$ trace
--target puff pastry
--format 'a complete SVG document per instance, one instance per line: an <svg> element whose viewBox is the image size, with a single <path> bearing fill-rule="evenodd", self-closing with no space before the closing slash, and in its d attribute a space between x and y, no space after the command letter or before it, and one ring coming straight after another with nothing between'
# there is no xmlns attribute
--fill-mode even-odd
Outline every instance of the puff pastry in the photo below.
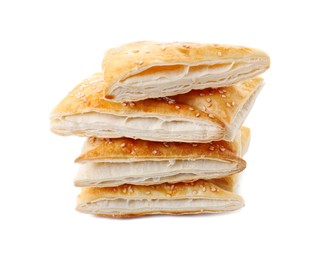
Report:
<svg viewBox="0 0 319 260"><path fill-rule="evenodd" d="M244 47L213 44L185 43L169 43L149 42L148 41L131 43L106 51L102 65L106 84L104 91L106 98L113 99L117 101L134 101L160 97L171 96L186 93L192 90L197 89L215 88L223 86L228 86L234 83L246 80L262 73L270 66L270 60L267 54L259 50Z"/></svg>
<svg viewBox="0 0 319 260"><path fill-rule="evenodd" d="M213 180L205 181L200 180L191 183L163 184L148 186L123 185L118 187L100 188L88 187L90 188L83 188L78 198L76 209L80 212L99 215L107 217L113 217L117 218L124 217L132 217L153 214L192 214L218 212L224 212L238 209L244 206L244 201L239 195L223 189L216 185ZM228 186L232 186L231 182Z"/></svg>
<svg viewBox="0 0 319 260"><path fill-rule="evenodd" d="M84 187L111 187L124 184L145 185L159 184L166 182L171 183L184 182L188 182L200 179L205 179L220 178L240 172L246 167L245 161L239 157L241 154L241 137L239 134L234 143L222 141L203 144L173 143L169 143L153 142L141 140L135 140L124 138L107 140L103 139L89 138L85 144L81 155L75 160L82 163L74 180L75 186Z"/></svg>
<svg viewBox="0 0 319 260"><path fill-rule="evenodd" d="M180 101L177 101L171 98L149 99L143 101L118 103L104 100L102 92L105 86L101 72L97 73L82 82L61 101L51 113L51 129L55 134L66 135L94 136L104 138L112 138L125 137L155 141L200 142L207 142L219 140L233 140L235 133L248 113L254 99L262 84L262 79L256 79L241 83L237 86L228 87L226 95L220 96L219 92L202 91L204 93L191 92L183 99L182 95L174 97ZM212 97L217 99L212 101Z"/></svg>

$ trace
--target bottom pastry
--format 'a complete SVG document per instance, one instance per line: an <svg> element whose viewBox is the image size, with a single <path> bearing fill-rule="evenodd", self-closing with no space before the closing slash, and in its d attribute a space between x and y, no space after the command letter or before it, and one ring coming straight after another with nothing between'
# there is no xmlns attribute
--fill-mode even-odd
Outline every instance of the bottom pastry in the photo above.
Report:
<svg viewBox="0 0 319 260"><path fill-rule="evenodd" d="M232 176L221 179L209 180L200 180L190 183L163 184L147 186L131 185L124 185L116 187L95 188L97 187L82 188L81 194L78 197L77 209L79 212L117 218L124 217L131 217L154 214L192 214L216 212L223 212L235 210L244 206L244 201L240 196L232 192L235 184L236 176Z"/></svg>

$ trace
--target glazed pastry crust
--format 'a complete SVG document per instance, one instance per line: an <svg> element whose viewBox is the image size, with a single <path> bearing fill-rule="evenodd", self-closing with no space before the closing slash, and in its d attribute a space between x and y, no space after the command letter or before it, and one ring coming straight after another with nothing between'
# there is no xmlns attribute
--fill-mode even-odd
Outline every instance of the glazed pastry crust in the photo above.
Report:
<svg viewBox="0 0 319 260"><path fill-rule="evenodd" d="M201 180L191 183L163 184L158 185L146 186L123 185L118 187L108 188L82 188L81 194L78 197L77 210L84 213L90 213L110 217L132 217L153 214L193 214L213 212L221 212L238 209L244 206L244 201L240 196L231 192L225 190L214 184L214 181L206 181ZM129 201L144 200L150 200L177 201L177 205L174 210L166 209L159 210L152 209L152 202L150 203L150 207L146 209L135 209L134 213L117 211L119 212L105 213L106 209L102 207L91 210L90 205L104 200L106 201L113 200L116 199L121 199ZM186 208L178 207L178 202L184 199L190 199L194 200L199 199L208 201L217 201L221 204L218 209L201 207L197 209L191 208ZM231 202L231 206L225 206L230 202Z"/></svg>
<svg viewBox="0 0 319 260"><path fill-rule="evenodd" d="M270 65L270 60L268 55L262 51L250 48L237 46L212 44L186 43L177 42L171 43L164 43L143 41L126 44L116 48L109 49L105 54L102 66L103 67L104 79L107 85L104 91L106 97L118 101L133 101L166 96L171 96L186 93L193 89L204 89L210 87L214 88L228 85L254 77L265 71ZM193 80L186 82L181 81L186 78L180 74L180 70L183 70L183 66L190 66L189 71L194 71L203 70L200 74L194 75L194 78L199 79L203 77L203 73L208 75L212 73L214 80L203 82ZM151 82L151 78L156 74L160 73L159 78L167 78L172 77L173 70L177 70L175 85L166 86L161 87L161 83ZM227 74L223 75L220 67L226 64L230 64L230 68L242 66L243 67ZM208 69L212 69L212 72L208 72L206 67L201 69L201 66L209 66ZM140 76L136 81L130 79L135 76ZM129 80L126 84L125 80Z"/></svg>

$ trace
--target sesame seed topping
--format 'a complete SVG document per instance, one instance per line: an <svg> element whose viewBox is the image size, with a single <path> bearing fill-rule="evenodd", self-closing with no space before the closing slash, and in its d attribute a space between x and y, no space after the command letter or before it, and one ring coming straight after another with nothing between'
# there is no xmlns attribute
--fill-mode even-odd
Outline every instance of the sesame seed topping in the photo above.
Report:
<svg viewBox="0 0 319 260"><path fill-rule="evenodd" d="M171 197L173 195L169 194L166 194L167 197Z"/></svg>
<svg viewBox="0 0 319 260"><path fill-rule="evenodd" d="M122 105L123 106L127 106L127 103L123 102Z"/></svg>
<svg viewBox="0 0 319 260"><path fill-rule="evenodd" d="M211 102L211 98L207 98L206 100L207 102Z"/></svg>
<svg viewBox="0 0 319 260"><path fill-rule="evenodd" d="M146 191L145 194L150 195L152 193L150 191Z"/></svg>
<svg viewBox="0 0 319 260"><path fill-rule="evenodd" d="M145 53L150 53L150 51L149 50L145 50Z"/></svg>
<svg viewBox="0 0 319 260"><path fill-rule="evenodd" d="M217 91L221 94L223 94L224 93L222 89L220 89Z"/></svg>
<svg viewBox="0 0 319 260"><path fill-rule="evenodd" d="M190 48L190 44L183 44L182 46L186 48Z"/></svg>
<svg viewBox="0 0 319 260"><path fill-rule="evenodd" d="M213 186L209 189L213 192L215 192L217 189Z"/></svg>
<svg viewBox="0 0 319 260"><path fill-rule="evenodd" d="M138 64L141 65L145 62L143 61L139 61Z"/></svg>
<svg viewBox="0 0 319 260"><path fill-rule="evenodd" d="M203 93L198 94L201 96L202 96L206 95Z"/></svg>
<svg viewBox="0 0 319 260"><path fill-rule="evenodd" d="M167 148L169 147L168 143L164 142L163 141L163 145Z"/></svg>
<svg viewBox="0 0 319 260"><path fill-rule="evenodd" d="M187 108L191 111L193 111L195 109L191 107Z"/></svg>
<svg viewBox="0 0 319 260"><path fill-rule="evenodd" d="M174 189L175 185L171 185L170 188L172 191Z"/></svg>
<svg viewBox="0 0 319 260"><path fill-rule="evenodd" d="M114 190L112 191L117 192L117 188L116 187L112 189Z"/></svg>
<svg viewBox="0 0 319 260"><path fill-rule="evenodd" d="M123 193L126 193L127 191L126 187L125 189L124 187L122 190Z"/></svg>
<svg viewBox="0 0 319 260"><path fill-rule="evenodd" d="M207 115L211 118L215 118L216 117L212 114Z"/></svg>
<svg viewBox="0 0 319 260"><path fill-rule="evenodd" d="M180 109L180 106L175 106L176 109Z"/></svg>
<svg viewBox="0 0 319 260"><path fill-rule="evenodd" d="M134 107L135 105L135 103L133 102L131 102L129 103L130 107Z"/></svg>
<svg viewBox="0 0 319 260"><path fill-rule="evenodd" d="M215 149L215 147L214 146L211 146L210 145L209 150L214 151Z"/></svg>
<svg viewBox="0 0 319 260"><path fill-rule="evenodd" d="M206 187L203 187L202 190L204 192L206 192Z"/></svg>
<svg viewBox="0 0 319 260"><path fill-rule="evenodd" d="M206 111L206 106L203 106L202 109L204 111Z"/></svg>
<svg viewBox="0 0 319 260"><path fill-rule="evenodd" d="M226 93L227 92L224 88L223 92Z"/></svg>
<svg viewBox="0 0 319 260"><path fill-rule="evenodd" d="M168 104L174 104L176 102L174 100L170 100L169 99Z"/></svg>
<svg viewBox="0 0 319 260"><path fill-rule="evenodd" d="M220 151L224 152L226 149L222 146L220 146L219 150L220 148Z"/></svg>
<svg viewBox="0 0 319 260"><path fill-rule="evenodd" d="M103 90L101 89L96 90L97 93L99 93Z"/></svg>
<svg viewBox="0 0 319 260"><path fill-rule="evenodd" d="M162 51L165 51L166 49L165 45L164 47L163 45L161 48Z"/></svg>
<svg viewBox="0 0 319 260"><path fill-rule="evenodd" d="M134 49L133 52L134 53L138 53L140 51L138 49Z"/></svg>
<svg viewBox="0 0 319 260"><path fill-rule="evenodd" d="M195 116L198 117L201 115L198 113L196 113Z"/></svg>
<svg viewBox="0 0 319 260"><path fill-rule="evenodd" d="M123 143L119 146L124 147L126 146L126 143Z"/></svg>
<svg viewBox="0 0 319 260"><path fill-rule="evenodd" d="M219 50L217 53L218 56L222 56L222 54Z"/></svg>
<svg viewBox="0 0 319 260"><path fill-rule="evenodd" d="M227 104L226 102L227 107L231 107L231 104L227 102Z"/></svg>
<svg viewBox="0 0 319 260"><path fill-rule="evenodd" d="M154 150L151 152L155 155L159 153L159 151L158 150Z"/></svg>
<svg viewBox="0 0 319 260"><path fill-rule="evenodd" d="M208 104L207 106L208 108L212 106L212 104Z"/></svg>
<svg viewBox="0 0 319 260"><path fill-rule="evenodd" d="M226 98L226 95L222 94L224 95L221 95L222 98Z"/></svg>
<svg viewBox="0 0 319 260"><path fill-rule="evenodd" d="M195 190L191 193L196 194L197 194L197 190Z"/></svg>
<svg viewBox="0 0 319 260"><path fill-rule="evenodd" d="M198 146L198 144L194 143L191 145L194 147Z"/></svg>
<svg viewBox="0 0 319 260"><path fill-rule="evenodd" d="M235 106L236 104L233 100L231 104L233 106Z"/></svg>

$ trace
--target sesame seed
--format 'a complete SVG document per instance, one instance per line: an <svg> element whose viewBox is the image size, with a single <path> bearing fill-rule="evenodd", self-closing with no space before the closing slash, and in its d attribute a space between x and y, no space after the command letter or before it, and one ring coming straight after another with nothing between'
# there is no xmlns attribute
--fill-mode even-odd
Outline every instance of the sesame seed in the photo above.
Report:
<svg viewBox="0 0 319 260"><path fill-rule="evenodd" d="M150 191L146 191L145 194L150 195L152 193Z"/></svg>
<svg viewBox="0 0 319 260"><path fill-rule="evenodd" d="M174 189L175 185L171 185L170 188L172 191Z"/></svg>
<svg viewBox="0 0 319 260"><path fill-rule="evenodd" d="M214 146L211 146L210 145L209 150L214 151L215 149L215 147Z"/></svg>
<svg viewBox="0 0 319 260"><path fill-rule="evenodd" d="M124 147L126 146L126 143L123 143L119 146Z"/></svg>
<svg viewBox="0 0 319 260"><path fill-rule="evenodd" d="M222 94L224 95L221 95L222 98L226 98L226 95Z"/></svg>
<svg viewBox="0 0 319 260"><path fill-rule="evenodd" d="M196 113L195 116L198 117L201 115L198 113Z"/></svg>
<svg viewBox="0 0 319 260"><path fill-rule="evenodd" d="M175 106L176 109L180 109L180 106Z"/></svg>
<svg viewBox="0 0 319 260"><path fill-rule="evenodd" d="M194 143L191 145L194 147L198 146L198 144Z"/></svg>
<svg viewBox="0 0 319 260"><path fill-rule="evenodd" d="M122 190L123 193L126 193L127 191L126 187L125 189L124 187Z"/></svg>
<svg viewBox="0 0 319 260"><path fill-rule="evenodd" d="M193 111L195 109L191 107L187 108L191 111Z"/></svg>
<svg viewBox="0 0 319 260"><path fill-rule="evenodd" d="M197 190L195 190L191 193L196 194L197 194Z"/></svg>
<svg viewBox="0 0 319 260"><path fill-rule="evenodd" d="M131 152L132 155L136 154L136 152L137 151L133 150Z"/></svg>
<svg viewBox="0 0 319 260"><path fill-rule="evenodd" d="M186 48L190 48L190 44L183 44L182 46Z"/></svg>
<svg viewBox="0 0 319 260"><path fill-rule="evenodd" d="M138 49L134 49L133 52L134 53L138 53L140 51Z"/></svg>
<svg viewBox="0 0 319 260"><path fill-rule="evenodd" d="M139 61L138 64L141 65L145 62L143 61Z"/></svg>
<svg viewBox="0 0 319 260"><path fill-rule="evenodd" d="M222 89L218 90L219 93L222 94L224 93Z"/></svg>
<svg viewBox="0 0 319 260"><path fill-rule="evenodd" d="M213 93L209 93L210 96L214 94Z"/></svg>
<svg viewBox="0 0 319 260"><path fill-rule="evenodd" d="M113 188L113 191L116 192L117 192L117 188Z"/></svg>
<svg viewBox="0 0 319 260"><path fill-rule="evenodd" d="M98 93L99 93L103 90L101 89L95 91Z"/></svg>
<svg viewBox="0 0 319 260"><path fill-rule="evenodd" d="M162 51L165 51L166 49L165 45L164 47L163 45L161 48Z"/></svg>
<svg viewBox="0 0 319 260"><path fill-rule="evenodd" d="M169 99L168 104L174 104L176 102L174 100L170 100Z"/></svg>
<svg viewBox="0 0 319 260"><path fill-rule="evenodd" d="M207 98L206 100L207 102L211 102L211 98Z"/></svg>
<svg viewBox="0 0 319 260"><path fill-rule="evenodd" d="M145 53L150 53L150 51L149 50L145 50Z"/></svg>
<svg viewBox="0 0 319 260"><path fill-rule="evenodd" d="M204 193L206 191L206 187L203 187L202 190Z"/></svg>
<svg viewBox="0 0 319 260"><path fill-rule="evenodd" d="M206 95L203 93L198 94L201 96L202 96Z"/></svg>
<svg viewBox="0 0 319 260"><path fill-rule="evenodd" d="M231 104L227 102L227 104L226 102L227 107L231 107Z"/></svg>
<svg viewBox="0 0 319 260"><path fill-rule="evenodd" d="M213 186L209 189L213 192L215 192L217 189Z"/></svg>
<svg viewBox="0 0 319 260"><path fill-rule="evenodd" d="M168 143L164 142L163 141L163 145L167 148L169 147Z"/></svg>
<svg viewBox="0 0 319 260"><path fill-rule="evenodd" d="M207 115L211 118L215 118L216 117L212 114Z"/></svg>
<svg viewBox="0 0 319 260"><path fill-rule="evenodd" d="M151 152L155 155L159 153L159 151L158 150L154 150Z"/></svg>
<svg viewBox="0 0 319 260"><path fill-rule="evenodd" d="M233 100L231 104L233 106L235 106L236 104Z"/></svg>
<svg viewBox="0 0 319 260"><path fill-rule="evenodd" d="M212 104L208 104L207 106L208 108L212 106Z"/></svg>
<svg viewBox="0 0 319 260"><path fill-rule="evenodd" d="M123 102L125 103L122 103L122 106L127 106L127 103Z"/></svg>
<svg viewBox="0 0 319 260"><path fill-rule="evenodd" d="M220 151L224 152L226 149L222 146L220 146L219 150L220 148Z"/></svg>
<svg viewBox="0 0 319 260"><path fill-rule="evenodd" d="M206 106L203 106L202 109L204 111L206 111Z"/></svg>
<svg viewBox="0 0 319 260"><path fill-rule="evenodd" d="M129 104L132 108L133 106L134 108L135 104L134 102L130 102Z"/></svg>
<svg viewBox="0 0 319 260"><path fill-rule="evenodd" d="M167 197L171 197L171 194L166 194Z"/></svg>
<svg viewBox="0 0 319 260"><path fill-rule="evenodd" d="M226 93L227 92L224 88L223 92Z"/></svg>
<svg viewBox="0 0 319 260"><path fill-rule="evenodd" d="M218 56L222 56L222 54L219 50L217 53Z"/></svg>

